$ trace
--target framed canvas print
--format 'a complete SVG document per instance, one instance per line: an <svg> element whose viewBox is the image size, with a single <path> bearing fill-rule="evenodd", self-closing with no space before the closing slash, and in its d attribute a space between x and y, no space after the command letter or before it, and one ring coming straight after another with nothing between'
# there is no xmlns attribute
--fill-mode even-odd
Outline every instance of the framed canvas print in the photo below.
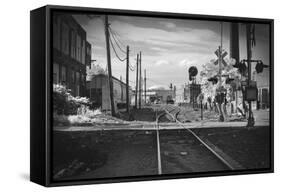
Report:
<svg viewBox="0 0 281 192"><path fill-rule="evenodd" d="M273 172L273 19L265 19L155 12L57 6L49 5L31 11L30 43L31 47L31 150L30 175L31 181L46 186L166 179L229 175Z"/></svg>

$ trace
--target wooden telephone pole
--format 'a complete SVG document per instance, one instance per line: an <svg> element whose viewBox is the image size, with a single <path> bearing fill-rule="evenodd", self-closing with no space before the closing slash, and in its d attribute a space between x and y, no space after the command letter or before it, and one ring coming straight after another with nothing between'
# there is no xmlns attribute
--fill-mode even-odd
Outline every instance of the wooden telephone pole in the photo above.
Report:
<svg viewBox="0 0 281 192"><path fill-rule="evenodd" d="M138 80L138 68L139 54L137 54L137 59L136 64L137 68L136 73L136 81L135 96L135 107L137 110L137 102L138 88L138 83L139 85Z"/></svg>
<svg viewBox="0 0 281 192"><path fill-rule="evenodd" d="M248 72L248 79L247 83L248 87L250 86L251 78L251 72L252 74L251 65L252 52L251 47L251 29L252 25L250 24L246 24L246 32L247 48L247 56ZM247 126L250 127L254 126L254 119L252 109L252 105L251 101L248 101L249 107L248 121Z"/></svg>
<svg viewBox="0 0 281 192"><path fill-rule="evenodd" d="M142 71L141 66L141 53L140 51L139 62L139 71L140 75L139 80L139 108L141 108L142 93L142 73L141 69Z"/></svg>
<svg viewBox="0 0 281 192"><path fill-rule="evenodd" d="M114 101L113 88L112 74L111 65L111 58L110 51L109 36L109 32L108 28L109 26L108 21L108 17L109 16L105 15L105 36L106 42L107 58L108 75L109 87L110 100L111 106L111 112L112 116L116 116Z"/></svg>
<svg viewBox="0 0 281 192"><path fill-rule="evenodd" d="M146 68L144 71L144 99L145 97L144 101L146 104Z"/></svg>
<svg viewBox="0 0 281 192"><path fill-rule="evenodd" d="M127 53L126 51L127 55L127 59L126 72L126 107L128 114L129 112L129 46L127 46Z"/></svg>
<svg viewBox="0 0 281 192"><path fill-rule="evenodd" d="M223 43L223 22L220 22L221 32L221 36L219 50L219 58L218 62L219 66L219 86L218 86L220 90L222 89L222 59ZM219 117L219 121L223 122L225 120L222 110L222 101L218 102ZM220 98L221 96L221 91L220 92L219 90Z"/></svg>

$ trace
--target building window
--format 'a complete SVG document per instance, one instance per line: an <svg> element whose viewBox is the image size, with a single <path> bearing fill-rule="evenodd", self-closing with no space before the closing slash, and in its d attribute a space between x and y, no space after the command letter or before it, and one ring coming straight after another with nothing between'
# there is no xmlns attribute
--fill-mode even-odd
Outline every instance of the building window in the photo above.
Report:
<svg viewBox="0 0 281 192"><path fill-rule="evenodd" d="M86 65L89 65L90 67L91 63L91 46L87 41L86 46L86 62L85 60Z"/></svg>
<svg viewBox="0 0 281 192"><path fill-rule="evenodd" d="M61 75L62 83L62 84L66 84L66 67L64 66L63 65L61 71L62 69L62 75L61 73L62 77Z"/></svg>
<svg viewBox="0 0 281 192"><path fill-rule="evenodd" d="M76 50L75 46L76 42L76 35L74 30L72 30L71 33L71 57L74 58L75 58L76 54Z"/></svg>
<svg viewBox="0 0 281 192"><path fill-rule="evenodd" d="M76 83L79 84L80 84L80 73L78 72L76 72Z"/></svg>
<svg viewBox="0 0 281 192"><path fill-rule="evenodd" d="M53 28L53 47L59 50L60 50L60 19L56 17L54 17Z"/></svg>
<svg viewBox="0 0 281 192"><path fill-rule="evenodd" d="M81 61L83 65L84 63L85 65L85 59L86 55L85 50L86 52L85 47L85 40L83 40L82 43L82 57L81 55L82 59Z"/></svg>
<svg viewBox="0 0 281 192"><path fill-rule="evenodd" d="M85 83L85 75L83 74L81 74L81 83L84 87Z"/></svg>
<svg viewBox="0 0 281 192"><path fill-rule="evenodd" d="M62 23L62 52L68 55L69 53L69 30L68 26L64 23Z"/></svg>
<svg viewBox="0 0 281 192"><path fill-rule="evenodd" d="M58 84L59 82L59 65L55 63L53 65L53 84Z"/></svg>
<svg viewBox="0 0 281 192"><path fill-rule="evenodd" d="M71 70L71 83L75 84L73 83L75 83L75 74L74 70Z"/></svg>
<svg viewBox="0 0 281 192"><path fill-rule="evenodd" d="M81 38L78 34L76 40L77 40L76 43L76 49L77 47L76 52L76 57L77 61L81 62Z"/></svg>

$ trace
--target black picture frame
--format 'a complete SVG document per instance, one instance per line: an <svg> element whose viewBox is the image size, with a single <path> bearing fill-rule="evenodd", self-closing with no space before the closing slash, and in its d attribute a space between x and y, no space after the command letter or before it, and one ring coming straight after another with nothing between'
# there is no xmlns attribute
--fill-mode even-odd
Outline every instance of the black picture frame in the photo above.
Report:
<svg viewBox="0 0 281 192"><path fill-rule="evenodd" d="M30 11L30 91L30 167L30 180L41 185L51 187L56 186L90 184L104 183L125 182L186 178L235 175L247 174L270 173L274 172L274 82L274 19L268 19L207 15L202 15L179 13L156 12L129 10L106 9L98 8L78 7L47 5L46 6ZM172 175L163 175L123 177L99 179L91 179L75 181L53 181L51 177L52 167L51 159L52 153L52 138L51 134L52 120L52 80L51 76L52 66L51 64L52 60L52 21L51 16L53 11L57 11L73 13L90 13L116 15L137 16L141 16L163 18L186 19L229 22L270 24L270 28L270 108L270 168L263 169L243 170L220 172L209 172L191 173Z"/></svg>

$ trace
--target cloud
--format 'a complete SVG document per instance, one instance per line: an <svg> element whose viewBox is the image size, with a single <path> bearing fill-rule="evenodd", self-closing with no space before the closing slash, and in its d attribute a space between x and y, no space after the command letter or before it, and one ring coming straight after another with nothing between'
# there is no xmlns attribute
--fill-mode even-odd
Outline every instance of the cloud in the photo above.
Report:
<svg viewBox="0 0 281 192"><path fill-rule="evenodd" d="M181 60L178 64L179 66L184 67L190 66L196 64L197 64L197 60L194 60L185 59Z"/></svg>
<svg viewBox="0 0 281 192"><path fill-rule="evenodd" d="M158 66L168 65L169 63L169 61L165 60L159 60L155 62L155 65Z"/></svg>
<svg viewBox="0 0 281 192"><path fill-rule="evenodd" d="M161 52L167 51L167 49L159 47L151 47L151 49L156 51Z"/></svg>
<svg viewBox="0 0 281 192"><path fill-rule="evenodd" d="M125 45L129 45L130 49L130 64L135 65L135 59L138 52L142 51L142 68L146 70L149 78L167 85L172 82L179 85L187 81L187 68L194 64L200 72L201 65L209 61L215 57L214 52L218 45L220 40L219 35L213 22L203 22L187 20L139 17L109 16L110 28L116 33L116 37ZM92 43L93 49L92 58L97 60L100 65L105 68L107 63L106 56L104 26L101 18L96 18L86 22L81 23L87 32L87 39ZM113 52L111 52L112 60L112 69L113 75L117 77L126 75L126 63L118 61ZM130 73L130 78L135 80L135 71ZM148 81L148 86L150 86L153 82ZM125 55L120 52L120 57ZM225 48L229 46L224 44Z"/></svg>

